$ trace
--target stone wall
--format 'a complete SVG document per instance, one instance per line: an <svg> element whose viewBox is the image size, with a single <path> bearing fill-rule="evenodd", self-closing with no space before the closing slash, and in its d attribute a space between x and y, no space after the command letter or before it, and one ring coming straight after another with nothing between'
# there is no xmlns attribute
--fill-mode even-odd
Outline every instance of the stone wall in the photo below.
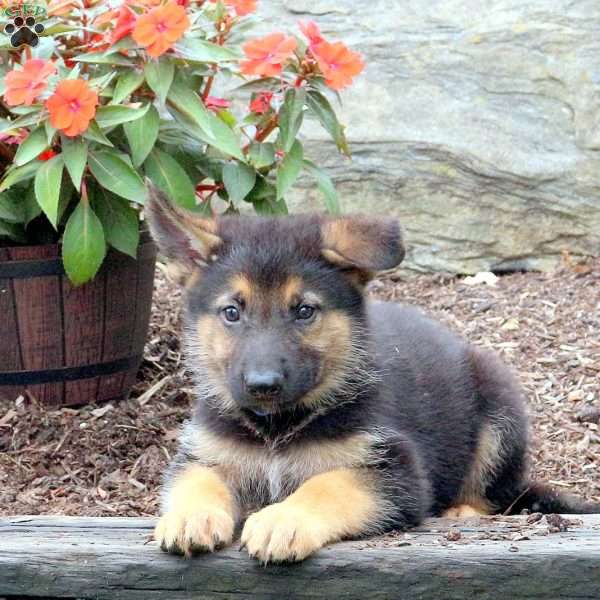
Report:
<svg viewBox="0 0 600 600"><path fill-rule="evenodd" d="M346 210L397 214L405 227L409 251L406 266L414 269L470 273L483 270L546 269L556 264L565 250L574 255L600 255L600 2L594 0L264 0L260 1L260 14L267 17L269 31L292 26L299 20L316 20L326 36L338 37L365 55L368 69L344 95L343 117L354 155L351 162L338 156L316 123L303 128L308 154L332 174ZM294 195L295 206L318 208L318 192L306 186Z"/></svg>

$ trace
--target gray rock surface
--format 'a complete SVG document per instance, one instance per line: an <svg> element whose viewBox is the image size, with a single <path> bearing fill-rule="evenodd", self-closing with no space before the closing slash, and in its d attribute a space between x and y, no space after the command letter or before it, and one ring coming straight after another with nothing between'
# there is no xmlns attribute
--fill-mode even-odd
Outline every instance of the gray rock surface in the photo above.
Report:
<svg viewBox="0 0 600 600"><path fill-rule="evenodd" d="M402 220L410 249L405 265L413 269L469 273L492 269L547 269L557 264L563 251L576 255L600 255L600 2L596 0L359 0L261 0L259 14L267 17L269 30L293 27L297 20L316 20L326 36L339 38L364 54L368 69L343 96L342 121L346 123L353 154L352 162L338 156L317 123L303 127L308 154L332 173L346 211L394 213ZM293 201L297 207L320 207L318 192L308 187L296 191Z"/></svg>

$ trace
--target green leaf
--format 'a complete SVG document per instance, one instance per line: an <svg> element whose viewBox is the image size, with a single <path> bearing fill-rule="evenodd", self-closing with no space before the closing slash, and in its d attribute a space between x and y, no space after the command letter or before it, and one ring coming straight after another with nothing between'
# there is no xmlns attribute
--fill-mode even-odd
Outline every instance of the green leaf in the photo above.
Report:
<svg viewBox="0 0 600 600"><path fill-rule="evenodd" d="M341 213L338 196L334 185L331 179L326 172L313 163L312 161L305 159L303 162L304 169L315 178L318 186L324 197L325 206L329 213L337 215Z"/></svg>
<svg viewBox="0 0 600 600"><path fill-rule="evenodd" d="M152 180L154 184L166 194L172 201L181 206L192 209L197 207L195 196L195 190L192 182L184 170L175 159L168 154L159 150L158 148L154 148L144 163L145 174Z"/></svg>
<svg viewBox="0 0 600 600"><path fill-rule="evenodd" d="M243 57L241 53L232 49L199 39L184 38L182 41L175 45L175 50L180 56L188 60L196 62L215 63L237 61Z"/></svg>
<svg viewBox="0 0 600 600"><path fill-rule="evenodd" d="M49 147L52 143L55 134L57 130L51 124L49 119L44 122L44 127L47 139L47 144Z"/></svg>
<svg viewBox="0 0 600 600"><path fill-rule="evenodd" d="M214 114L210 114L210 119L211 129L215 140L207 142L226 154L239 159L240 161L245 162L245 157L240 147L240 143L238 137L232 129Z"/></svg>
<svg viewBox="0 0 600 600"><path fill-rule="evenodd" d="M138 212L125 200L102 188L98 189L93 206L103 226L106 241L109 245L136 259L140 234Z"/></svg>
<svg viewBox="0 0 600 600"><path fill-rule="evenodd" d="M287 90L284 98L284 102L279 114L279 143L284 152L288 152L293 145L303 120L303 110L306 99L306 90L303 88L291 88Z"/></svg>
<svg viewBox="0 0 600 600"><path fill-rule="evenodd" d="M98 77L95 77L88 80L89 86L98 90L99 90L99 95L102 96L112 97L112 90L107 89L110 84L117 74L117 72L113 70Z"/></svg>
<svg viewBox="0 0 600 600"><path fill-rule="evenodd" d="M245 199L248 194L254 187L256 180L256 171L251 167L243 163L233 162L225 165L223 169L223 182L231 202L235 204Z"/></svg>
<svg viewBox="0 0 600 600"><path fill-rule="evenodd" d="M283 159L277 170L277 200L280 200L292 186L301 172L303 165L303 149L300 142L296 140L289 151Z"/></svg>
<svg viewBox="0 0 600 600"><path fill-rule="evenodd" d="M275 145L271 143L257 143L255 142L251 144L249 151L249 162L257 169L272 165L275 161Z"/></svg>
<svg viewBox="0 0 600 600"><path fill-rule="evenodd" d="M245 198L246 201L252 203L259 203L268 200L272 202L276 202L276 187L265 178L260 175L257 175L255 185L249 194Z"/></svg>
<svg viewBox="0 0 600 600"><path fill-rule="evenodd" d="M34 113L39 112L43 105L37 104L33 104L31 105L22 105L14 106L10 108L11 113L18 115L30 115Z"/></svg>
<svg viewBox="0 0 600 600"><path fill-rule="evenodd" d="M339 122L334 110L326 97L318 91L309 91L306 99L309 110L315 115L323 127L331 136L339 150L349 157L350 153L344 131L344 127Z"/></svg>
<svg viewBox="0 0 600 600"><path fill-rule="evenodd" d="M31 54L31 58L36 59L50 60L55 51L56 42L53 39L46 36L42 36L38 38L38 43L32 50Z"/></svg>
<svg viewBox="0 0 600 600"><path fill-rule="evenodd" d="M61 136L61 140L64 162L75 188L79 190L81 185L81 181L87 160L88 148L88 142L84 139L80 137L72 138L65 136Z"/></svg>
<svg viewBox="0 0 600 600"><path fill-rule="evenodd" d="M0 192L1 192L20 182L30 179L34 176L43 163L40 161L33 161L26 164L21 167L11 168L6 174L0 185Z"/></svg>
<svg viewBox="0 0 600 600"><path fill-rule="evenodd" d="M21 166L35 158L44 150L48 147L47 138L44 127L40 126L30 133L26 139L20 144L14 158L14 162L17 166Z"/></svg>
<svg viewBox="0 0 600 600"><path fill-rule="evenodd" d="M6 237L16 242L23 243L27 242L25 235L24 227L20 224L16 224L5 222L0 219L0 239Z"/></svg>
<svg viewBox="0 0 600 600"><path fill-rule="evenodd" d="M223 178L222 173L225 163L222 159L214 159L204 154L198 158L196 165L196 169L203 175L215 181L222 181Z"/></svg>
<svg viewBox="0 0 600 600"><path fill-rule="evenodd" d="M24 208L23 204L21 200L22 195L20 191L14 190L8 190L0 193L0 219L9 223L23 223L25 219Z"/></svg>
<svg viewBox="0 0 600 600"><path fill-rule="evenodd" d="M199 96L192 89L188 87L182 77L176 77L171 86L167 96L167 102L199 128L203 133L206 139L213 141L214 137L211 124L211 113L207 110Z"/></svg>
<svg viewBox="0 0 600 600"><path fill-rule="evenodd" d="M175 70L174 64L167 57L162 57L158 60L151 60L146 63L144 70L144 75L149 86L155 93L163 105L165 102L173 81Z"/></svg>
<svg viewBox="0 0 600 600"><path fill-rule="evenodd" d="M170 110L176 121L182 126L184 131L191 136L205 143L228 156L232 156L245 163L245 158L240 146L239 138L234 131L216 116L212 113L208 115L208 125L211 129L211 135L209 136L194 122L175 108L171 107Z"/></svg>
<svg viewBox="0 0 600 600"><path fill-rule="evenodd" d="M59 212L59 205L62 177L64 164L62 155L58 155L43 163L37 172L34 180L35 194L38 203L53 226L57 228Z"/></svg>
<svg viewBox="0 0 600 600"><path fill-rule="evenodd" d="M287 207L283 199L277 201L269 199L266 199L254 202L253 206L257 214L262 215L268 216L287 215L288 213Z"/></svg>
<svg viewBox="0 0 600 600"><path fill-rule="evenodd" d="M22 115L16 119L10 120L3 119L0 126L0 133L4 133L24 127L30 127L38 124L41 119L40 109L37 109L30 113Z"/></svg>
<svg viewBox="0 0 600 600"><path fill-rule="evenodd" d="M75 61L96 64L107 64L121 66L132 66L132 62L123 56L120 52L102 53L91 52L91 53L82 54L72 59Z"/></svg>
<svg viewBox="0 0 600 600"><path fill-rule="evenodd" d="M77 79L79 76L81 71L82 65L82 63L77 63L73 69L69 70L66 79ZM59 68L59 74L62 75L63 68Z"/></svg>
<svg viewBox="0 0 600 600"><path fill-rule="evenodd" d="M101 130L96 121L92 120L89 125L87 130L83 133L83 137L89 140L111 147L113 147L112 143L104 134Z"/></svg>
<svg viewBox="0 0 600 600"><path fill-rule="evenodd" d="M106 251L106 243L102 223L87 202L79 202L67 221L63 238L62 251L63 260L66 272L73 285L80 285L90 280L95 276L103 261Z"/></svg>
<svg viewBox="0 0 600 600"><path fill-rule="evenodd" d="M126 199L143 204L146 196L146 192L145 187L140 177L133 168L114 151L106 149L95 151L90 151L88 161L91 172L100 184L107 189Z"/></svg>
<svg viewBox="0 0 600 600"><path fill-rule="evenodd" d="M149 103L139 108L134 108L117 105L100 106L96 113L96 121L101 128L106 129L123 123L130 122L143 117L149 109L150 104Z"/></svg>
<svg viewBox="0 0 600 600"><path fill-rule="evenodd" d="M128 36L121 39L115 43L111 45L107 53L111 52L110 53L122 50L130 50L138 47L137 43L130 37Z"/></svg>
<svg viewBox="0 0 600 600"><path fill-rule="evenodd" d="M216 113L218 118L231 128L235 127L237 123L235 116L229 110L223 109Z"/></svg>
<svg viewBox="0 0 600 600"><path fill-rule="evenodd" d="M112 104L119 104L140 86L144 80L144 73L133 69L128 69L119 78L115 86L112 99Z"/></svg>
<svg viewBox="0 0 600 600"><path fill-rule="evenodd" d="M133 165L138 168L144 161L154 146L158 137L159 131L160 120L158 112L154 106L151 106L142 118L124 124L123 127L130 147Z"/></svg>
<svg viewBox="0 0 600 600"><path fill-rule="evenodd" d="M37 201L35 194L35 189L34 185L30 185L26 192L24 196L24 203L23 207L24 211L24 224L26 228L31 221L37 217L41 214L42 210L40 206Z"/></svg>

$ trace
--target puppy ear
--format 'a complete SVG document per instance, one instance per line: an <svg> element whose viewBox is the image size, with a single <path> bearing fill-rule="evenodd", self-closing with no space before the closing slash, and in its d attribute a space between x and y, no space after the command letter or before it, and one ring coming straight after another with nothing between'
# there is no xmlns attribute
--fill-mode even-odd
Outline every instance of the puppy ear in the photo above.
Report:
<svg viewBox="0 0 600 600"><path fill-rule="evenodd" d="M170 269L171 274L176 273L179 283L183 283L197 267L202 267L212 260L222 242L217 232L217 224L215 220L200 217L190 212L175 206L170 202L164 193L155 186L147 179L146 184L148 191L144 212L150 231L162 254L168 259L174 263Z"/></svg>
<svg viewBox="0 0 600 600"><path fill-rule="evenodd" d="M400 225L396 218L388 217L371 217L354 216L326 220L321 224L322 254L327 261L342 268L359 270L367 273L390 269L400 264L404 257L405 253Z"/></svg>

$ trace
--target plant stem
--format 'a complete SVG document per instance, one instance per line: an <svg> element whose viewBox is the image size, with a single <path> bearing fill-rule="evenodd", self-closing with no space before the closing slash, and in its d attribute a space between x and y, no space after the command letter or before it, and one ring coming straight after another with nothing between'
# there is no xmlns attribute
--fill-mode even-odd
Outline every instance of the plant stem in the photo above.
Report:
<svg viewBox="0 0 600 600"><path fill-rule="evenodd" d="M273 116L263 129L257 132L254 139L255 142L263 142L278 125L278 115L273 115ZM250 148L252 141L242 148L243 153L246 154Z"/></svg>
<svg viewBox="0 0 600 600"><path fill-rule="evenodd" d="M210 94L211 89L214 79L214 75L211 75L207 80L207 82L204 90L202 96L203 101L206 102L206 101Z"/></svg>
<svg viewBox="0 0 600 600"><path fill-rule="evenodd" d="M255 137L255 141L260 142L264 141L277 126L278 124L278 118L275 114L267 124L264 129L257 133Z"/></svg>

